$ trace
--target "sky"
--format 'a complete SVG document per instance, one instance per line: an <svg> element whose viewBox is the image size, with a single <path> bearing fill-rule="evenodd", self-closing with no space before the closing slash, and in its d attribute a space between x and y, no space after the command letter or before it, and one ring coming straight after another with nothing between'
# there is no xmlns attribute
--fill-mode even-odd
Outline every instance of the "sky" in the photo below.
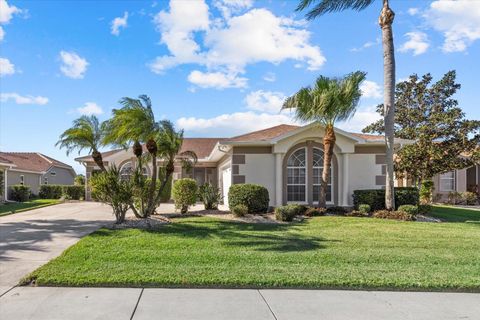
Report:
<svg viewBox="0 0 480 320"><path fill-rule="evenodd" d="M144 93L151 97L156 118L172 120L179 129L184 129L186 137L227 137L295 121L292 113L279 111L283 100L305 86L311 85L319 75L337 77L359 70L367 72L367 79L362 86L363 95L354 118L337 126L355 133L378 118L374 107L383 101L383 58L378 22L381 0L361 12L348 11L322 16L312 21L306 21L303 12L295 12L297 1L216 0L160 1L0 1L0 150L40 152L72 165L79 174L85 169L73 160L78 153L68 155L54 145L60 134L71 125L72 121L82 115L97 115L101 121L108 119L122 97L136 97ZM478 73L480 69L480 0L452 1L448 0L416 1L391 0L391 7L395 11L394 36L397 82L414 73L421 75L430 72L436 80L449 70L457 70L457 81L463 86L455 97L469 119L480 119L478 104Z"/></svg>

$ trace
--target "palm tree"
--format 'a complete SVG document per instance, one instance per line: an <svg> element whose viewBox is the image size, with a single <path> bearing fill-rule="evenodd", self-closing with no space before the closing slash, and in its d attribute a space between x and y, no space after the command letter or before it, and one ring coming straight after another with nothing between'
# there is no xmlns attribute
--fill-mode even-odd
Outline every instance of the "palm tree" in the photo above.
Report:
<svg viewBox="0 0 480 320"><path fill-rule="evenodd" d="M296 118L301 121L306 122L314 121L324 126L325 132L323 140L324 150L324 160L319 199L319 207L326 207L326 194L330 173L332 156L336 138L334 130L334 126L337 121L342 121L347 120L353 116L361 96L360 84L365 80L366 73L358 71L348 75L343 78L330 78L322 76L318 77L313 87L308 87L300 89L297 93L287 99L284 103L283 109L295 109Z"/></svg>
<svg viewBox="0 0 480 320"><path fill-rule="evenodd" d="M68 156L73 150L78 150L79 155L82 150L88 149L91 154L94 161L101 170L105 171L102 155L98 150L102 143L104 135L103 128L96 116L92 115L93 116L83 116L73 121L72 127L63 132L60 136L58 142L54 145L60 148L65 148Z"/></svg>
<svg viewBox="0 0 480 320"><path fill-rule="evenodd" d="M394 148L394 118L395 110L394 101L395 79L395 62L392 25L394 20L394 13L389 6L389 0L383 0L383 6L379 18L379 22L382 32L382 41L384 60L384 114L387 170L386 175L386 183L385 202L387 210L391 210L395 208L394 197L394 164L393 160ZM313 19L326 13L341 11L351 9L359 11L364 9L371 5L376 0L301 0L296 10L300 11L313 6L306 15L308 20Z"/></svg>

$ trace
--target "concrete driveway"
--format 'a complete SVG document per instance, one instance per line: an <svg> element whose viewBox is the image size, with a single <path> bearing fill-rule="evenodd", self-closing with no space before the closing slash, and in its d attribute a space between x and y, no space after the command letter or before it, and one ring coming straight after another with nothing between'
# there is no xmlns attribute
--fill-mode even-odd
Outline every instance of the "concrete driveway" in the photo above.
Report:
<svg viewBox="0 0 480 320"><path fill-rule="evenodd" d="M102 204L91 202L71 202L32 210L6 216L0 218L0 295L16 285L21 278L60 254L67 248L75 243L83 236L90 233L105 224L115 221L110 207Z"/></svg>

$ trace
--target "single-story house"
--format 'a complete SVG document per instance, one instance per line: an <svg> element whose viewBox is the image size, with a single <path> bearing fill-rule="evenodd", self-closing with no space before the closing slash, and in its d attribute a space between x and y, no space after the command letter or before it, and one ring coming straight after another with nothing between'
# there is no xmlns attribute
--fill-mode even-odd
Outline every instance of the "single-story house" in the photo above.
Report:
<svg viewBox="0 0 480 320"><path fill-rule="evenodd" d="M316 124L311 124L306 126L280 125L230 138L185 138L182 150L192 150L198 155L198 161L194 168L187 172L178 161L175 167L174 180L187 177L194 178L199 184L210 183L219 187L226 203L228 203L228 191L231 184L252 183L263 185L268 189L271 207L291 203L315 204L318 200L321 173L323 169L323 142L324 128ZM329 205L352 206L352 192L358 189L374 189L384 187L386 182L385 143L383 136L352 133L335 128L336 142L334 149L331 177L328 187L327 201ZM130 150L119 149L102 153L105 166L114 164L127 175L135 165L135 158ZM86 167L86 181L98 169L90 156L75 158ZM411 142L407 140L395 139L396 148ZM404 181L396 181L396 185L405 185ZM87 186L86 199L91 199ZM148 172L152 169L147 165L144 170Z"/></svg>
<svg viewBox="0 0 480 320"><path fill-rule="evenodd" d="M452 192L464 192L468 191L476 193L480 196L480 192L479 188L480 182L480 165L477 164L468 168L454 170L435 176L433 180L435 189L434 194L434 199L440 201L444 201L448 199L448 194Z"/></svg>
<svg viewBox="0 0 480 320"><path fill-rule="evenodd" d="M25 185L29 186L33 194L38 194L41 184L73 185L76 174L74 170L71 166L40 153L32 152L0 152L0 175L3 175L4 185L3 184L4 191L1 196L3 201L8 200L10 193L10 187L13 185Z"/></svg>

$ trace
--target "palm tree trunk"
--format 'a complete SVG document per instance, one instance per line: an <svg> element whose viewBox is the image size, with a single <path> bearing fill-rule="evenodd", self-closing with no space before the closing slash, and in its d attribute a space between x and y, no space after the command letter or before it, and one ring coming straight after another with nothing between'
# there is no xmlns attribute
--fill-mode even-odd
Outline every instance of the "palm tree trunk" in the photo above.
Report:
<svg viewBox="0 0 480 320"><path fill-rule="evenodd" d="M97 150L93 150L92 155L92 157L94 161L101 170L103 172L107 171L106 170L105 166L104 166L102 154Z"/></svg>
<svg viewBox="0 0 480 320"><path fill-rule="evenodd" d="M168 162L165 168L165 175L163 178L162 184L158 190L157 194L155 198L155 203L157 203L160 201L162 193L166 186L170 178L174 171L174 166L173 162Z"/></svg>
<svg viewBox="0 0 480 320"><path fill-rule="evenodd" d="M326 208L326 198L328 183L330 177L331 165L333 154L333 150L335 143L336 139L333 125L327 125L325 128L325 135L323 140L324 148L324 159L323 168L319 198L319 207Z"/></svg>
<svg viewBox="0 0 480 320"><path fill-rule="evenodd" d="M394 18L394 13L389 6L388 0L383 0L383 7L379 19L379 23L382 30L382 43L384 54L384 118L385 130L386 152L386 167L387 165L386 176L385 205L387 210L395 210L394 189L394 164L393 160L394 150L394 123L395 107L394 103L395 81L395 62L392 25Z"/></svg>

